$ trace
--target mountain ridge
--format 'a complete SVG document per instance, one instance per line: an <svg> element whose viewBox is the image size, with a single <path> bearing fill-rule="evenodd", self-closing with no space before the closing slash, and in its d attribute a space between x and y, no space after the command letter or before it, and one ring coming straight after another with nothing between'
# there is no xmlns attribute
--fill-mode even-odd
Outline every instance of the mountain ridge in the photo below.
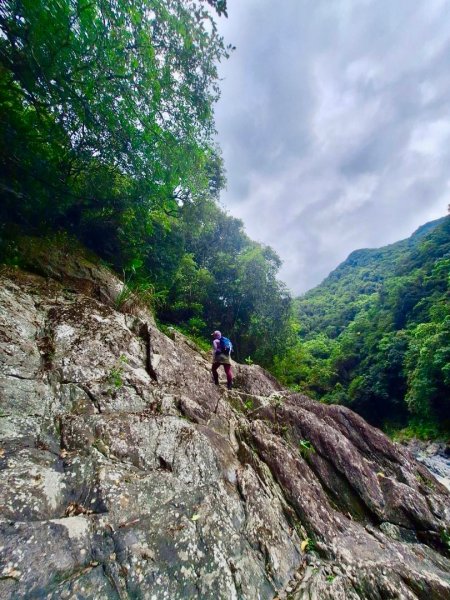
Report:
<svg viewBox="0 0 450 600"><path fill-rule="evenodd" d="M302 299L307 295L313 292L324 285L341 277L341 271L345 271L345 267L350 266L359 266L359 259L371 259L375 262L390 252L395 249L406 248L413 246L424 236L446 221L447 217L443 217L438 219L428 222L418 227L410 236L387 245L374 248L362 248L352 251L344 261L343 261L325 277L323 281L313 288L298 297L298 299Z"/></svg>
<svg viewBox="0 0 450 600"><path fill-rule="evenodd" d="M450 360L450 215L421 226L411 237L382 248L354 251L323 283L295 301L299 335L294 349L279 360L277 373L284 383L329 403L340 403L350 406L376 426L400 428L413 423L417 434L426 436L447 435L450 430L450 413L447 400L450 390L448 367Z"/></svg>
<svg viewBox="0 0 450 600"><path fill-rule="evenodd" d="M380 248L370 249L359 249L354 251L325 278L323 282L296 299L299 312L311 298L320 297L324 290L334 293L342 285L344 280L351 282L354 289L358 281L361 287L357 290L339 290L341 295L334 300L345 306L344 310L348 311L348 300L355 300L357 296L367 295L379 292L384 281L393 274L389 269L399 269L404 271L408 266L402 266L400 253L412 253L417 249L418 245L435 233L437 229L445 227L446 238L450 233L450 215L425 224L420 227L408 238ZM441 253L443 257L450 248L450 242L447 238L445 247ZM357 268L363 269L359 274L355 269ZM319 328L320 323L314 327Z"/></svg>

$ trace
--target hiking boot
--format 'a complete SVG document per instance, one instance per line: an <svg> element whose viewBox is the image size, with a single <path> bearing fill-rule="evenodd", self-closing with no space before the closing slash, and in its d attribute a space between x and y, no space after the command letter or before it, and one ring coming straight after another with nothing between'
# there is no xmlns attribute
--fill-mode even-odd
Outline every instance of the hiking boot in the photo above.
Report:
<svg viewBox="0 0 450 600"><path fill-rule="evenodd" d="M227 386L228 390L231 390L232 388L232 382L227 382Z"/></svg>

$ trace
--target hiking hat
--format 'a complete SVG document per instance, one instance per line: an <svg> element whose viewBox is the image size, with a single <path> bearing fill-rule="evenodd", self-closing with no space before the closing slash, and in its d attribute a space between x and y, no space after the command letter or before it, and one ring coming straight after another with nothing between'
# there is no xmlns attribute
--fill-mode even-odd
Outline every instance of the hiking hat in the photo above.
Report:
<svg viewBox="0 0 450 600"><path fill-rule="evenodd" d="M221 332L217 330L215 331L210 335L215 337L218 338L222 337Z"/></svg>

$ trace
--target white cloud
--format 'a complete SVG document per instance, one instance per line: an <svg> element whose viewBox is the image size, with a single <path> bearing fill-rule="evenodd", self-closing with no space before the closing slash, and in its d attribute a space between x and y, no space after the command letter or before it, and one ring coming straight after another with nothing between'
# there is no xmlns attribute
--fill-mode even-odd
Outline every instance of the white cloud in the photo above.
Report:
<svg viewBox="0 0 450 600"><path fill-rule="evenodd" d="M449 181L448 166L450 155L450 120L447 113L450 100L450 21L447 17L450 0L365 0L315 0L284 0L281 4L264 0L229 0L229 20L220 23L224 34L238 49L223 67L222 98L217 109L217 122L228 175L228 190L221 198L232 214L243 218L250 236L273 246L285 263L280 274L296 294L317 284L354 249L384 245L407 236L422 223L445 214Z"/></svg>
<svg viewBox="0 0 450 600"><path fill-rule="evenodd" d="M438 159L445 156L450 140L450 120L439 119L440 120L423 123L420 123L412 132L409 148L412 151L427 156L434 157Z"/></svg>

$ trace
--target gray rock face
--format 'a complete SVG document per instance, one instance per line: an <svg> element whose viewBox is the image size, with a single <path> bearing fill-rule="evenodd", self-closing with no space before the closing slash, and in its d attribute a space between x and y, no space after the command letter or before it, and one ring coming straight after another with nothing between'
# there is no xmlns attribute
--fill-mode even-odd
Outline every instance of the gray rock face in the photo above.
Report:
<svg viewBox="0 0 450 600"><path fill-rule="evenodd" d="M424 464L445 487L450 491L450 446L442 442L438 443L434 442L422 442L419 440L412 440L407 445L408 449L418 461Z"/></svg>
<svg viewBox="0 0 450 600"><path fill-rule="evenodd" d="M140 308L124 315L113 308L121 282L87 259L66 257L66 264L40 264L47 277L3 270L0 292L0 598L154 599L313 599L450 598L450 563L449 556L450 496L446 489L404 450L346 408L321 405L302 396L283 391L277 382L259 367L235 365L236 389L230 393L212 384L209 358L176 331L170 338L158 331L150 315Z"/></svg>

